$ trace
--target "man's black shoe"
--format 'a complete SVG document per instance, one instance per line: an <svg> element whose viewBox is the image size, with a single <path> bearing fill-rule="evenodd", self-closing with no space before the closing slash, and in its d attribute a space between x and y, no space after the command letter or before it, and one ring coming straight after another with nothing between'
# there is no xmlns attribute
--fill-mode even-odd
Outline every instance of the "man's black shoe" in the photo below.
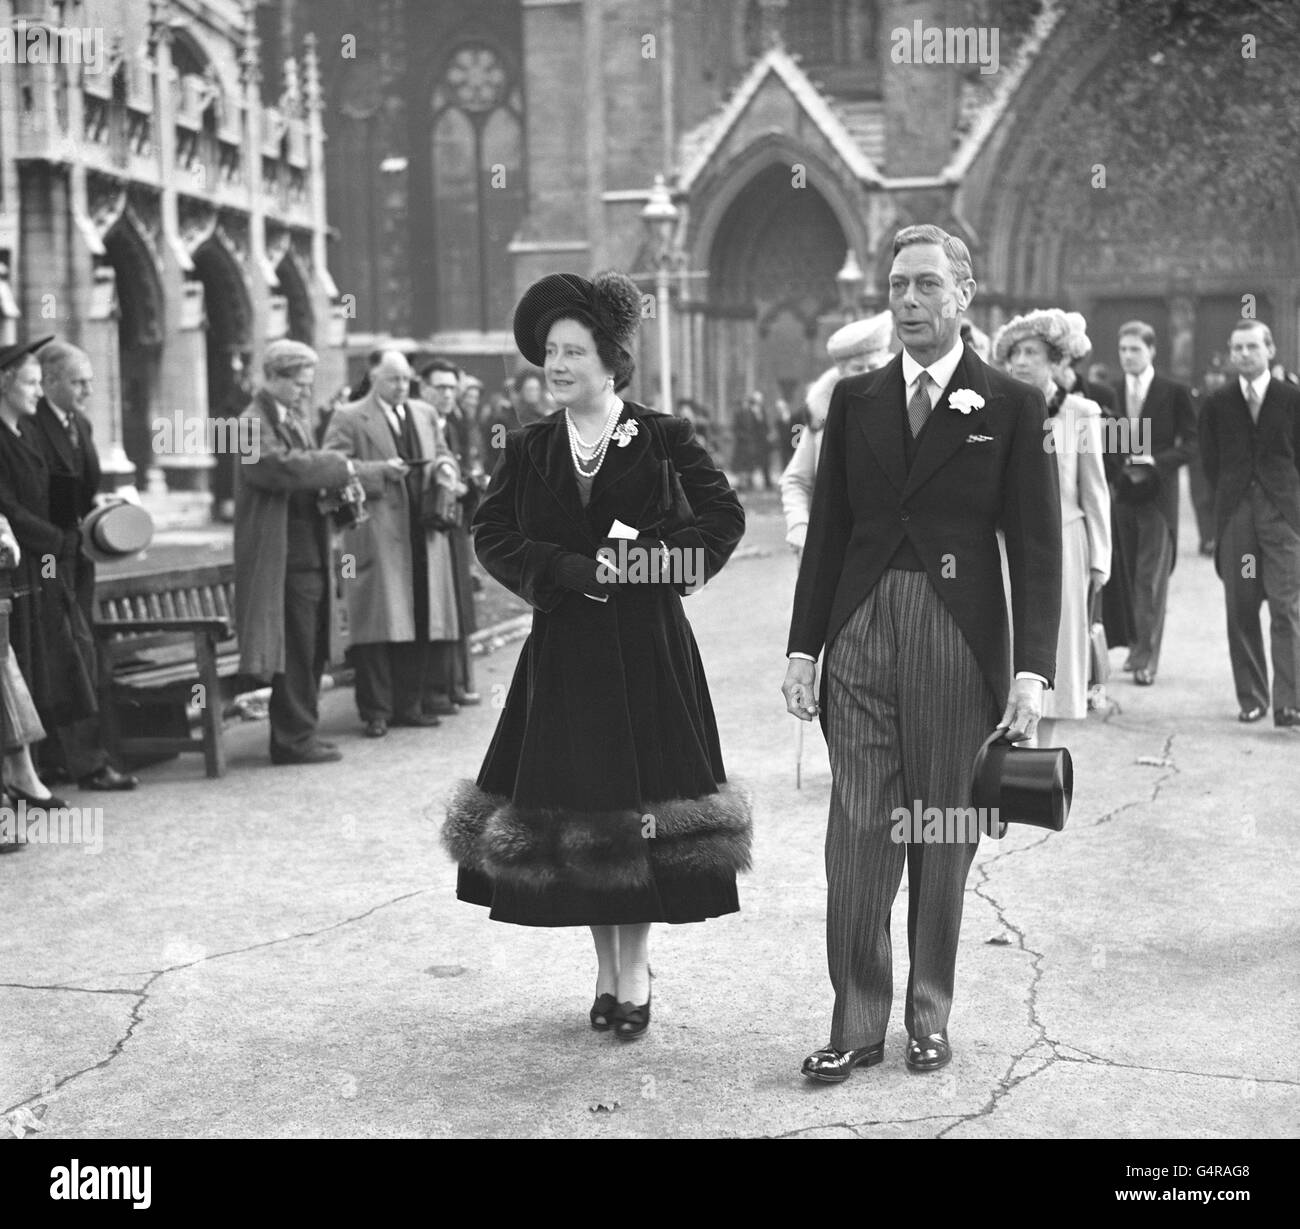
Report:
<svg viewBox="0 0 1300 1229"><path fill-rule="evenodd" d="M80 779L79 784L82 789L106 791L123 791L135 789L139 784L138 778L132 775L120 773L111 766L106 764L91 774Z"/></svg>
<svg viewBox="0 0 1300 1229"><path fill-rule="evenodd" d="M342 759L342 753L336 748L329 748L316 743L300 751L289 750L272 745L270 752L271 762L276 765L316 764L335 762Z"/></svg>
<svg viewBox="0 0 1300 1229"><path fill-rule="evenodd" d="M424 715L446 716L455 715L457 711L457 705L446 695L439 695L424 703Z"/></svg>
<svg viewBox="0 0 1300 1229"><path fill-rule="evenodd" d="M1276 711L1274 721L1275 727L1300 727L1300 709L1294 708L1283 708Z"/></svg>
<svg viewBox="0 0 1300 1229"><path fill-rule="evenodd" d="M389 728L388 722L384 719L380 718L374 718L366 721L363 732L365 737L376 739L385 737L387 735Z"/></svg>
<svg viewBox="0 0 1300 1229"><path fill-rule="evenodd" d="M408 727L427 728L441 725L441 719L437 716L430 713L421 713L393 719L392 725L396 727Z"/></svg>
<svg viewBox="0 0 1300 1229"><path fill-rule="evenodd" d="M1249 709L1244 709L1239 712L1238 720L1243 723L1253 723L1262 719L1268 710L1263 706L1256 706Z"/></svg>
<svg viewBox="0 0 1300 1229"><path fill-rule="evenodd" d="M951 1061L951 1050L945 1032L919 1037L910 1037L905 1058L908 1069L919 1072L928 1072L940 1069Z"/></svg>
<svg viewBox="0 0 1300 1229"><path fill-rule="evenodd" d="M801 1071L804 1076L817 1082L838 1083L847 1080L856 1066L868 1067L879 1064L883 1059L884 1042L873 1046L841 1051L829 1047L816 1051L804 1060Z"/></svg>

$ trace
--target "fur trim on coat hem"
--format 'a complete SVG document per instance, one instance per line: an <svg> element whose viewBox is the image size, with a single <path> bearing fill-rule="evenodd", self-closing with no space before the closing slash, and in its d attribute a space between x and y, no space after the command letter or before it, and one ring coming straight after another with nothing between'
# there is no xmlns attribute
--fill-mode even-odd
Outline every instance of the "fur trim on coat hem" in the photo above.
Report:
<svg viewBox="0 0 1300 1229"><path fill-rule="evenodd" d="M702 875L726 876L749 869L752 826L748 794L733 784L723 785L717 793L693 799L672 799L649 804L645 811L582 812L566 808L522 808L506 797L484 793L473 781L461 781L450 799L441 842L454 860L499 882L534 888L580 888L586 890L628 890L647 886L654 877Z"/></svg>

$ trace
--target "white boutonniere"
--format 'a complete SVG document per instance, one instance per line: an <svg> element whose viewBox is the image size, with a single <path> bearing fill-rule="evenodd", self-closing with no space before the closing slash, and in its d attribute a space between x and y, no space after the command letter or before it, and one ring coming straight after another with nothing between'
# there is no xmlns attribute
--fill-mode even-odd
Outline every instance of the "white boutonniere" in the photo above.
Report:
<svg viewBox="0 0 1300 1229"><path fill-rule="evenodd" d="M969 414L985 405L985 401L982 396L970 389L959 389L953 391L948 398L948 406L964 414Z"/></svg>
<svg viewBox="0 0 1300 1229"><path fill-rule="evenodd" d="M630 443L631 439L638 434L638 427L635 421L629 419L621 424L613 431L612 437L620 448L625 447Z"/></svg>

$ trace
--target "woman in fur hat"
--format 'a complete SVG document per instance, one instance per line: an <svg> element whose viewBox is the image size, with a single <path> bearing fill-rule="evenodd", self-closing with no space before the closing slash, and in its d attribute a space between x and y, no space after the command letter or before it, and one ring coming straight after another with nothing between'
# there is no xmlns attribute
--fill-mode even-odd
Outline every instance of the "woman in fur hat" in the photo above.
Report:
<svg viewBox="0 0 1300 1229"><path fill-rule="evenodd" d="M794 452L780 478L782 504L787 526L786 540L797 556L801 555L809 521L812 495L824 424L834 388L840 379L878 369L888 364L892 357L893 328L891 313L885 312L847 324L831 335L827 343L828 353L835 365L824 372L807 387L802 427Z"/></svg>
<svg viewBox="0 0 1300 1229"><path fill-rule="evenodd" d="M1050 719L1085 719L1087 714L1090 610L1096 596L1109 577L1111 562L1110 501L1104 466L1101 409L1094 401L1064 390L1053 373L1090 349L1081 315L1048 308L1016 317L1004 324L994 337L994 357L1013 377L1039 388L1047 401L1046 446L1056 454L1062 511L1062 599L1055 686L1043 694L1043 719L1039 726L1039 744L1051 744Z"/></svg>
<svg viewBox="0 0 1300 1229"><path fill-rule="evenodd" d="M735 874L749 866L750 820L747 799L726 780L707 683L680 597L702 586L723 566L744 533L742 504L683 419L651 413L618 395L631 381L633 340L640 320L640 294L628 277L609 272L592 281L572 274L549 275L527 290L514 314L515 339L524 358L540 367L561 413L511 433L473 526L477 556L490 574L533 606L533 619L497 729L476 782L461 782L448 808L443 842L459 864L458 897L491 908L491 918L526 925L591 927L598 967L591 1026L628 1040L643 1035L650 1018L648 933L652 922L695 922L739 910Z"/></svg>

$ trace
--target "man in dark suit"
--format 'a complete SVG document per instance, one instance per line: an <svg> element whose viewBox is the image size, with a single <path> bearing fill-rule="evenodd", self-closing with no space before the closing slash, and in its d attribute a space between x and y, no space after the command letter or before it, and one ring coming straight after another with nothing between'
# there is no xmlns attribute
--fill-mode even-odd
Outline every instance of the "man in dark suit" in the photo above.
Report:
<svg viewBox="0 0 1300 1229"><path fill-rule="evenodd" d="M1272 695L1275 725L1300 731L1300 458L1300 390L1269 375L1275 349L1268 325L1243 319L1230 336L1230 359L1238 377L1209 396L1201 413L1201 454L1206 475L1213 488L1217 544L1216 566L1225 588L1230 656L1242 722L1255 722L1265 715L1269 700L1268 675L1259 617L1261 600L1268 599L1274 677Z"/></svg>
<svg viewBox="0 0 1300 1229"><path fill-rule="evenodd" d="M50 512L52 522L64 531L78 531L83 518L91 511L99 488L101 469L90 422L85 412L93 389L93 372L89 356L79 348L57 338L39 351L44 393L33 419L33 434L50 469ZM118 772L109 762L98 717L93 716L53 728L41 752L50 776L66 775L84 788L100 790L131 790L139 784L136 777ZM82 546L69 560L74 574L64 582L69 583L88 626L93 626L95 565Z"/></svg>
<svg viewBox="0 0 1300 1229"><path fill-rule="evenodd" d="M897 815L920 808L969 808L972 757L998 724L1014 742L1035 736L1044 690L1054 679L1061 585L1061 525L1056 461L1044 445L1045 405L1041 393L990 368L959 341L959 323L976 290L967 247L936 226L911 226L895 236L889 306L904 350L886 368L840 381L831 399L792 618L784 693L790 713L809 721L820 708L834 778L826 844L828 957L835 998L829 1046L807 1057L802 1072L814 1081L835 1082L881 1060L893 993L889 919L905 859L908 865L910 974L906 1001L907 1065L915 1071L934 1071L951 1060L947 1034L965 882L980 834L947 832L937 842L897 834ZM1014 626L1015 680L1007 648L1007 607L996 532L1005 531ZM815 690L816 657L825 648L819 704Z"/></svg>
<svg viewBox="0 0 1300 1229"><path fill-rule="evenodd" d="M1119 432L1108 475L1117 483L1112 529L1119 547L1117 561L1125 576L1117 584L1131 593L1133 633L1125 669L1132 669L1135 683L1149 687L1156 678L1163 634L1168 582L1176 560L1179 502L1179 469L1195 457L1197 429L1189 388L1154 373L1155 334L1150 324L1131 320L1119 329L1118 349L1125 380L1116 385L1117 414L1126 430Z"/></svg>

